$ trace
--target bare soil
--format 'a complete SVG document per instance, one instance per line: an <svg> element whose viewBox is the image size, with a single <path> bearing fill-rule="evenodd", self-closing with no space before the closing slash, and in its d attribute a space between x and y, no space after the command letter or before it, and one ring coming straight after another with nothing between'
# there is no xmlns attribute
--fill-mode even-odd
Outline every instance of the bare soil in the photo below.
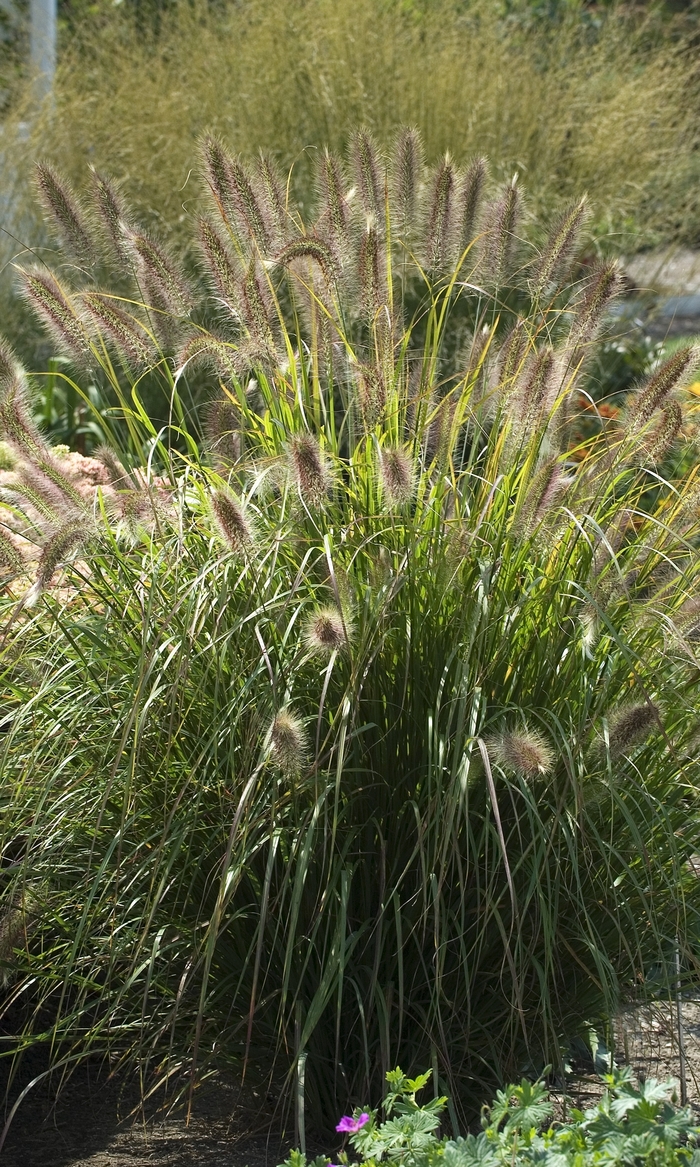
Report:
<svg viewBox="0 0 700 1167"><path fill-rule="evenodd" d="M218 1079L203 1088L196 1098L189 1123L183 1110L167 1115L134 1116L138 1111L138 1091L82 1070L74 1075L56 1101L41 1087L30 1093L11 1124L0 1158L0 1167L274 1167L285 1158L291 1144L270 1135L270 1117L251 1089L244 1095L234 1082ZM660 1001L644 1007L629 1007L619 1016L616 1028L616 1063L630 1064L637 1078L675 1079L680 1085L681 1061L676 1003ZM684 995L681 1006L687 1098L700 1120L700 991ZM568 1096L573 1104L585 1108L600 1095L600 1081L592 1074L583 1074L568 1084Z"/></svg>

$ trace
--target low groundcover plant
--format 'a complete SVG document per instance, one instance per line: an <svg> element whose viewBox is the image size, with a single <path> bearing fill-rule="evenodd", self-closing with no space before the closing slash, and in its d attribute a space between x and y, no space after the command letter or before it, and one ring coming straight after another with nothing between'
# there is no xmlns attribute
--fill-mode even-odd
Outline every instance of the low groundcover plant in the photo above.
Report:
<svg viewBox="0 0 700 1167"><path fill-rule="evenodd" d="M33 380L5 344L0 353L0 424L16 465L5 477L2 761L3 1053L16 1059L31 1045L45 1045L55 1070L94 1055L139 1070L145 1094L228 1065L284 1100L295 1092L318 1120L371 1091L398 1060L430 1063L465 1113L500 1082L555 1061L581 1025L609 1018L622 996L643 992L649 970L696 969L699 887L690 859L698 850L698 476L665 477L667 460L684 447L684 395L699 363L693 346L679 347L629 396L624 410L578 437L577 410L589 360L620 277L614 263L582 270L576 255L587 202L571 202L538 252L520 243L525 203L518 182L495 186L481 157L460 169L449 155L427 168L416 132L402 131L388 157L359 129L345 158L319 155L315 214L305 221L269 157L244 162L213 137L202 142L202 173L210 210L199 220L187 270L136 220L112 180L96 172L79 198L50 166L38 167L38 192L67 259L54 269L26 265L17 278L64 362L56 376L83 399L105 438L88 483L46 441L32 419ZM168 417L156 425L145 403L159 394Z"/></svg>
<svg viewBox="0 0 700 1167"><path fill-rule="evenodd" d="M675 1082L660 1083L652 1078L637 1086L628 1067L602 1076L604 1087L601 1100L585 1112L571 1109L567 1120L551 1122L553 1111L544 1083L526 1081L500 1089L493 1105L482 1107L481 1132L454 1139L440 1138L437 1132L446 1101L444 1096L419 1106L415 1096L428 1083L430 1072L411 1081L398 1069L387 1074L390 1091L383 1104L383 1122L374 1111L341 1120L337 1130L352 1131L350 1143L358 1158L352 1161L344 1151L339 1157L339 1167L355 1163L362 1167L384 1162L403 1167L513 1167L517 1164L541 1164L545 1167L585 1167L589 1164L634 1167L679 1167L700 1162L697 1140L700 1133L689 1108L675 1108ZM307 1157L298 1151L291 1154L282 1167L307 1167ZM317 1156L311 1167L329 1167L328 1157Z"/></svg>

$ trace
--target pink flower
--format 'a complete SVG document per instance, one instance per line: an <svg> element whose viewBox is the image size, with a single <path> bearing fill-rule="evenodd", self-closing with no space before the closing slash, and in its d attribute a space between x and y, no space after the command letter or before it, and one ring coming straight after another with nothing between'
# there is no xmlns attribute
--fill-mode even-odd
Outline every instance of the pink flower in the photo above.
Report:
<svg viewBox="0 0 700 1167"><path fill-rule="evenodd" d="M362 1112L357 1119L350 1116L343 1116L340 1120L336 1127L336 1131L340 1133L357 1133L369 1120L370 1115L366 1112Z"/></svg>

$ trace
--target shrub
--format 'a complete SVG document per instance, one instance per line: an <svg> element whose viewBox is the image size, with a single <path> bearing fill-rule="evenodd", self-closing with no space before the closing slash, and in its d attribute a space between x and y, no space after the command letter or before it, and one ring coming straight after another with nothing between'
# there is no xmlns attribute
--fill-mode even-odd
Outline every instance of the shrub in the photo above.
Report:
<svg viewBox="0 0 700 1167"><path fill-rule="evenodd" d="M2 725L4 887L7 1051L45 1042L63 1066L93 1052L139 1067L145 1087L226 1063L287 1089L295 1075L312 1115L332 1114L337 1098L363 1097L398 1058L429 1058L465 1109L522 1067L560 1060L560 1046L583 1022L604 1018L680 945L684 965L694 968L699 884L686 860L699 848L697 821L697 478L663 485L655 465L681 437L683 385L695 375L696 350L680 348L633 395L624 414L586 444L572 447L579 383L619 276L613 263L569 283L586 203L572 203L539 253L519 244L520 186L489 189L482 159L462 170L448 157L426 172L416 132L402 132L388 160L360 129L345 164L331 153L319 157L316 216L306 224L266 157L248 166L211 138L202 147L211 210L199 225L200 280L189 279L99 176L81 202L51 169L39 171L39 188L52 225L75 258L71 269L26 268L25 293L71 364L55 370L91 406L93 385L114 404L104 417L103 487L79 485L32 424L25 380L8 347L0 350L0 421L19 462L6 521L37 549L23 569L11 530L1 542L10 577L2 657L8 704ZM212 397L201 430L189 424L183 400L194 363L206 362ZM149 378L166 386L172 421L156 430L140 396Z"/></svg>

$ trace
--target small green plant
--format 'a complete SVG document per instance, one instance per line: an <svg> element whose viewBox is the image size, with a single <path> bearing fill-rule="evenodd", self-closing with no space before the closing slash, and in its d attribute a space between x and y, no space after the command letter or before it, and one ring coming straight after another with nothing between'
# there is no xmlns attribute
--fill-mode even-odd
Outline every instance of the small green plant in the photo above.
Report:
<svg viewBox="0 0 700 1167"><path fill-rule="evenodd" d="M447 1099L441 1096L419 1106L415 1096L428 1083L430 1072L410 1081L398 1069L387 1074L390 1090L382 1106L383 1120L372 1110L342 1118L336 1129L347 1133L357 1158L352 1161L344 1150L337 1158L342 1167L371 1167L382 1162L404 1167L514 1167L539 1164L543 1167L670 1167L697 1166L700 1156L697 1146L700 1133L689 1108L677 1109L674 1081L661 1083L652 1078L637 1086L628 1067L602 1076L603 1092L600 1102L584 1112L570 1109L568 1119L546 1125L554 1110L543 1082L522 1081L498 1091L495 1103L482 1109L481 1134L451 1139L439 1137L438 1128ZM281 1167L327 1167L329 1159L320 1155L310 1162L296 1150Z"/></svg>

